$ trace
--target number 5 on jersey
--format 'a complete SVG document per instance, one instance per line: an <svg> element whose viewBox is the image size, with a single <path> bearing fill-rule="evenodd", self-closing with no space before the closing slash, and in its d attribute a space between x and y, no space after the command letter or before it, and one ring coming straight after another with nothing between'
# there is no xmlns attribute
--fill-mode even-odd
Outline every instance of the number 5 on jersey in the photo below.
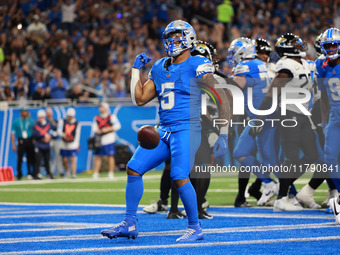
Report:
<svg viewBox="0 0 340 255"><path fill-rule="evenodd" d="M173 91L169 91L165 92L164 93L165 89L174 89L175 82L166 82L161 85L161 88L162 90L160 95L162 96L161 104L161 108L164 110L169 110L173 108L175 103L175 95Z"/></svg>

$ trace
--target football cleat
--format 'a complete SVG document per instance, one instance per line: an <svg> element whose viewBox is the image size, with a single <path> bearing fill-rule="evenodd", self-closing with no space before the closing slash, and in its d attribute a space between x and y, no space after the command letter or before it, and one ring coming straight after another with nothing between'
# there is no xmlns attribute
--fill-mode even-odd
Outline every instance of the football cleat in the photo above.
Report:
<svg viewBox="0 0 340 255"><path fill-rule="evenodd" d="M272 209L276 212L285 211L299 211L303 210L303 207L301 205L297 204L293 204L293 200L292 199L288 199L288 197L283 197L283 198L275 200L274 204L274 208Z"/></svg>
<svg viewBox="0 0 340 255"><path fill-rule="evenodd" d="M333 212L335 217L336 223L340 224L340 209L339 198L331 198L329 202L329 204Z"/></svg>
<svg viewBox="0 0 340 255"><path fill-rule="evenodd" d="M325 212L327 214L333 214L333 211L331 207L328 207Z"/></svg>
<svg viewBox="0 0 340 255"><path fill-rule="evenodd" d="M125 218L122 222L113 226L112 228L103 230L101 232L102 235L107 237L111 239L114 238L123 237L127 237L128 239L132 238L133 239L137 238L138 234L137 225L137 220L132 218Z"/></svg>
<svg viewBox="0 0 340 255"><path fill-rule="evenodd" d="M147 213L152 214L156 213L158 211L162 212L163 211L167 211L168 209L168 205L161 202L163 201L159 200L156 202L154 202L150 204L150 205L143 208L143 211Z"/></svg>
<svg viewBox="0 0 340 255"><path fill-rule="evenodd" d="M199 225L189 225L187 229L185 234L177 239L176 242L191 242L199 240L203 240L204 238L202 228L200 227L200 223Z"/></svg>
<svg viewBox="0 0 340 255"><path fill-rule="evenodd" d="M201 210L203 211L199 211L198 214L199 219L213 219L214 217L206 212L207 211Z"/></svg>
<svg viewBox="0 0 340 255"><path fill-rule="evenodd" d="M246 198L240 198L240 197L238 194L235 200L234 205L236 207L251 207L251 205L244 199Z"/></svg>
<svg viewBox="0 0 340 255"><path fill-rule="evenodd" d="M167 215L167 219L182 219L186 218L186 214L185 216L182 212L178 211L172 212L174 211L169 211Z"/></svg>
<svg viewBox="0 0 340 255"><path fill-rule="evenodd" d="M205 210L208 208L209 208L209 205L210 207L209 201L205 200L206 201L202 203L202 209Z"/></svg>
<svg viewBox="0 0 340 255"><path fill-rule="evenodd" d="M319 209L322 207L319 205L314 201L313 194L315 190L312 188L311 188L309 184L307 184L298 192L296 196L297 200L301 203L306 207L313 209Z"/></svg>
<svg viewBox="0 0 340 255"><path fill-rule="evenodd" d="M328 208L329 206L329 202L331 198L335 198L339 196L339 194L337 190L338 189L332 189L334 190L329 190L329 193L327 199L321 204L323 208Z"/></svg>
<svg viewBox="0 0 340 255"><path fill-rule="evenodd" d="M114 173L113 172L109 172L108 175L109 180L110 179L114 179Z"/></svg>
<svg viewBox="0 0 340 255"><path fill-rule="evenodd" d="M266 205L266 204L274 195L278 193L277 190L277 184L275 182L271 181L270 183L263 183L264 189L264 190L261 197L258 201L257 204L258 206L262 206Z"/></svg>

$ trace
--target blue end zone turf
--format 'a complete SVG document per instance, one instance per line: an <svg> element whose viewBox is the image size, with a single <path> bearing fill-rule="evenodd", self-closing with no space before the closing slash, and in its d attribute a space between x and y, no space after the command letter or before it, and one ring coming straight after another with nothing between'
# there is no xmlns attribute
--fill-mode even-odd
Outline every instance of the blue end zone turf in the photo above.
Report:
<svg viewBox="0 0 340 255"><path fill-rule="evenodd" d="M340 225L336 225L333 215L328 215L323 211L308 210L300 212L273 213L272 209L246 208L209 208L209 212L216 217L212 220L200 220L205 234L205 240L193 243L176 243L176 238L183 234L187 226L187 220L166 220L166 213L150 215L143 213L139 207L138 215L140 236L135 240L128 240L124 238L111 240L100 235L101 230L121 221L124 214L124 207L104 206L54 205L42 205L0 204L0 254L37 254L41 253L58 254L129 254L133 253L144 254L191 254L199 252L203 254L281 254L293 253L298 254L337 254L340 242Z"/></svg>

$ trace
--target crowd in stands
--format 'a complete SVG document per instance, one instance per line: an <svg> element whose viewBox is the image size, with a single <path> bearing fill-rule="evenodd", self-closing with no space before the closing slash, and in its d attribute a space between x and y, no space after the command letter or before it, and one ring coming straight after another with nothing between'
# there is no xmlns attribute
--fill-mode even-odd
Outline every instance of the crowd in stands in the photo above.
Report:
<svg viewBox="0 0 340 255"><path fill-rule="evenodd" d="M31 99L36 100L70 98L85 103L91 98L105 99L110 98L123 98L129 96L129 73L135 56L143 51L155 61L164 55L161 37L162 32L170 20L181 19L189 21L196 30L198 39L212 43L217 47L222 72L229 75L231 71L224 61L230 41L240 36L244 36L254 39L261 37L273 42L282 34L288 32L299 34L309 45L308 57L315 60L315 52L312 46L315 38L320 32L332 26L340 27L340 12L338 1L302 0L249 0L243 1L211 0L130 0L126 1L108 0L10 0L0 1L0 101L23 100Z"/></svg>

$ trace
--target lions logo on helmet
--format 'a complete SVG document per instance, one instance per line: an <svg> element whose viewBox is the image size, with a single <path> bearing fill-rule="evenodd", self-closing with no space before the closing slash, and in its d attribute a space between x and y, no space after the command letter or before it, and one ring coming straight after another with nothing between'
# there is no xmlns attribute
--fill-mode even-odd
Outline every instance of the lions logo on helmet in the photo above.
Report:
<svg viewBox="0 0 340 255"><path fill-rule="evenodd" d="M242 37L237 39L233 40L228 50L226 59L229 66L232 67L236 65L242 61L242 60L247 59L247 58L252 59L256 57L256 51L254 43L248 38L247 38Z"/></svg>
<svg viewBox="0 0 340 255"><path fill-rule="evenodd" d="M163 41L163 45L168 56L175 57L185 50L189 49L194 50L196 42L196 33L193 27L188 23L181 20L177 20L170 23L165 29L162 36ZM176 35L180 33L180 36Z"/></svg>
<svg viewBox="0 0 340 255"><path fill-rule="evenodd" d="M304 58L306 55L307 48L308 48L306 43L298 36L291 33L287 33L278 38L278 39L275 45L275 49L278 54L281 58L283 56L294 57L300 57Z"/></svg>
<svg viewBox="0 0 340 255"><path fill-rule="evenodd" d="M331 28L326 30L326 31L322 33L320 45L322 51L325 56L332 60L333 60L339 57L339 53L340 47L339 49L340 41L340 30L336 28Z"/></svg>

